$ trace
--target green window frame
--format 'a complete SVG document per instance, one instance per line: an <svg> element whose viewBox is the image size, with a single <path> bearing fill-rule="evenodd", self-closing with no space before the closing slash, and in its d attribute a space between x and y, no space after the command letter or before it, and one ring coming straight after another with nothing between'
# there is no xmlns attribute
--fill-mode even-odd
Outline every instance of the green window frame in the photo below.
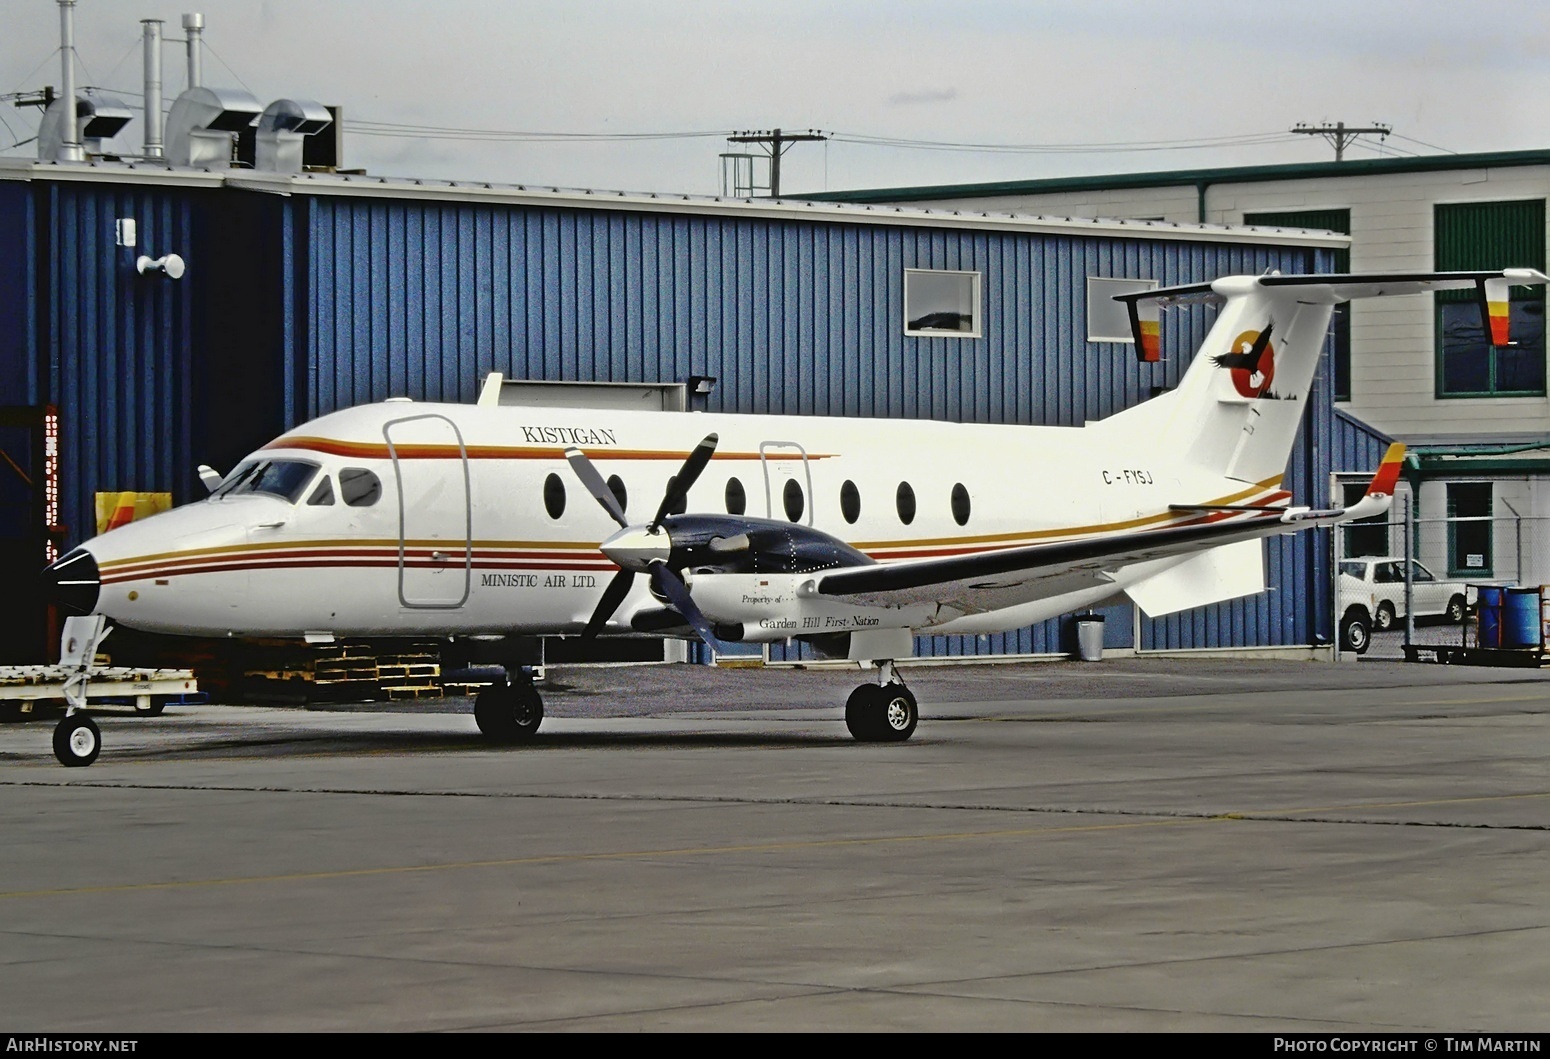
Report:
<svg viewBox="0 0 1550 1059"><path fill-rule="evenodd" d="M1449 576L1455 578L1492 577L1494 568L1493 484L1489 482L1446 482Z"/></svg>
<svg viewBox="0 0 1550 1059"><path fill-rule="evenodd" d="M1540 396L1546 395L1545 295L1542 287L1510 287L1510 345L1496 348L1488 344L1476 290L1442 291L1434 293L1435 393L1438 399L1459 398ZM1434 205L1434 261L1438 271L1485 270L1513 267L1546 268L1545 199L1443 204Z"/></svg>
<svg viewBox="0 0 1550 1059"><path fill-rule="evenodd" d="M1296 228L1331 231L1349 235L1351 230L1350 210L1346 208L1306 210L1250 212L1244 215L1245 225ZM1332 324L1332 384L1335 401L1350 401L1352 397L1351 380L1351 302L1335 306ZM1351 265L1349 248L1334 249L1334 270L1339 273L1349 273Z"/></svg>

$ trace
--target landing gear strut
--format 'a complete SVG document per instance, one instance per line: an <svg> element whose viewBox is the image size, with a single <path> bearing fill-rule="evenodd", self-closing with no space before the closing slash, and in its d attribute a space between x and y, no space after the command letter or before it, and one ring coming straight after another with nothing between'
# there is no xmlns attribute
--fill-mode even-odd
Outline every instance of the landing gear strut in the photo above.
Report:
<svg viewBox="0 0 1550 1059"><path fill-rule="evenodd" d="M891 661L884 661L879 664L879 684L862 684L851 693L846 705L846 725L853 737L859 741L901 742L910 738L918 725L918 709L916 699L899 677Z"/></svg>
<svg viewBox="0 0 1550 1059"><path fill-rule="evenodd" d="M490 742L504 744L524 743L532 740L544 717L542 700L526 670L516 669L512 682L491 684L476 696L474 710L475 720L481 732Z"/></svg>

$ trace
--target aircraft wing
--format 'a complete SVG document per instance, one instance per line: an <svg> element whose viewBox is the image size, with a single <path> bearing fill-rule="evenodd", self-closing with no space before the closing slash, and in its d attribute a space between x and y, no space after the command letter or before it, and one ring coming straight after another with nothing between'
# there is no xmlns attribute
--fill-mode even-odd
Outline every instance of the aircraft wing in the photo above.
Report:
<svg viewBox="0 0 1550 1059"><path fill-rule="evenodd" d="M816 593L871 605L896 605L934 601L969 614L1040 600L1113 580L1107 572L1135 564L1199 552L1209 548L1366 517L1387 510L1400 469L1404 447L1393 444L1363 498L1351 507L1323 510L1222 506L1174 505L1174 512L1198 513L1199 518L1181 525L1100 535L959 556L904 561L836 570L816 579Z"/></svg>

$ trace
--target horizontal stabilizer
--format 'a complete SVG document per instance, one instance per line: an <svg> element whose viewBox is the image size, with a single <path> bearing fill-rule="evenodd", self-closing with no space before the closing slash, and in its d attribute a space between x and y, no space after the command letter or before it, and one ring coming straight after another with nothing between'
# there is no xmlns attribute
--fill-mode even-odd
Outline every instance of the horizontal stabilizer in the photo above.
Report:
<svg viewBox="0 0 1550 1059"><path fill-rule="evenodd" d="M1128 588L1125 593L1150 617L1157 617L1192 608L1259 593L1265 590L1263 546L1259 540L1248 540L1207 550L1138 583Z"/></svg>

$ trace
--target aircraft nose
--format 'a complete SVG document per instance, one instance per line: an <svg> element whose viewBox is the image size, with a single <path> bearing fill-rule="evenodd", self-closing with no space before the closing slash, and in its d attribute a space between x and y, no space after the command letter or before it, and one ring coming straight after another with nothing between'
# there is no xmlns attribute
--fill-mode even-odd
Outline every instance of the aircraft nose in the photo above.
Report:
<svg viewBox="0 0 1550 1059"><path fill-rule="evenodd" d="M97 605L101 583L99 569L94 556L83 548L76 548L45 569L42 576L49 599L67 613L83 615L92 613Z"/></svg>

